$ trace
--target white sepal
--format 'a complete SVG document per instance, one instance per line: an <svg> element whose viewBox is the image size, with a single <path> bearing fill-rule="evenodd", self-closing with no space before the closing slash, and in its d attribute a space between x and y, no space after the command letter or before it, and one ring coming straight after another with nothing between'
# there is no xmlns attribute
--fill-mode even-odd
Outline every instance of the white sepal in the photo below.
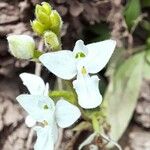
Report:
<svg viewBox="0 0 150 150"><path fill-rule="evenodd" d="M89 73L96 73L103 69L108 62L114 50L116 45L116 41L112 40L105 40L105 41L93 43L86 45L86 46L88 49L88 54L86 58L85 65L86 68Z"/></svg>
<svg viewBox="0 0 150 150"><path fill-rule="evenodd" d="M32 95L44 95L44 92L46 87L44 82L42 78L36 75L28 73L22 73L21 72L20 77L23 82L23 83L27 88Z"/></svg>
<svg viewBox="0 0 150 150"><path fill-rule="evenodd" d="M39 59L46 68L57 76L63 79L71 79L75 76L77 71L76 72L76 67L75 60L71 51L67 50L63 50L63 51L54 52L48 53L41 55Z"/></svg>

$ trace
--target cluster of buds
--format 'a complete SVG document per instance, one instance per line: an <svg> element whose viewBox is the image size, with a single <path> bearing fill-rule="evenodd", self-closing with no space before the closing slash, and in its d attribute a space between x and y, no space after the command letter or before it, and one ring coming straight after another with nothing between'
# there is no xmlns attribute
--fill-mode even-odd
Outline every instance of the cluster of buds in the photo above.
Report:
<svg viewBox="0 0 150 150"><path fill-rule="evenodd" d="M35 13L36 19L32 22L31 23L32 28L35 33L43 38L46 46L49 49L56 51L61 49L60 34L62 26L62 20L60 16L56 10L52 10L52 8L48 3L44 2L40 5L36 5ZM9 45L9 50L11 54L17 58L22 59L32 59L35 57L35 53L38 52L36 49L35 43L33 38L27 35L9 35L7 38Z"/></svg>
<svg viewBox="0 0 150 150"><path fill-rule="evenodd" d="M32 22L31 23L32 27L34 31L35 32L39 35L43 35L45 32L49 30L53 32L57 35L59 35L62 27L62 20L59 14L56 10L52 10L52 8L48 3L44 2L40 4L42 4L43 5L39 5L37 4L35 9L35 13L36 19Z"/></svg>
<svg viewBox="0 0 150 150"><path fill-rule="evenodd" d="M54 51L59 49L60 47L60 43L59 38L60 40L60 34L62 26L62 20L59 14L56 10L52 10L52 8L48 3L44 2L40 4L42 5L36 5L35 12L36 19L32 22L31 23L32 28L34 31L36 33L41 36L43 36L46 46ZM53 40L54 38L54 42Z"/></svg>

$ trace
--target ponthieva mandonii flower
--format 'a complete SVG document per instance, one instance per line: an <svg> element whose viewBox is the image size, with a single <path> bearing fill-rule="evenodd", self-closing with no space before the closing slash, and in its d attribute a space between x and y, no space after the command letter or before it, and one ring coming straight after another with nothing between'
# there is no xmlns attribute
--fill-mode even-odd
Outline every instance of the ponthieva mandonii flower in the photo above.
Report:
<svg viewBox="0 0 150 150"><path fill-rule="evenodd" d="M31 91L35 93L33 94L24 94L20 95L16 98L17 100L21 105L28 113L31 118L36 121L36 125L34 128L37 134L37 140L34 146L34 150L43 150L41 149L48 150L52 150L54 149L54 145L57 139L58 133L58 129L57 125L60 127L64 128L68 127L74 123L80 116L81 114L79 109L75 106L63 99L60 99L55 105L52 99L49 97L45 95L41 95L43 92L46 86L44 87L43 80L39 77L31 74L24 73L20 75L23 80L24 84L25 84L31 93ZM32 78L33 80L29 80L28 81L27 76L31 79ZM39 95L36 94L38 88ZM33 86L37 86L37 88L33 88ZM35 76L35 80L34 77L34 76Z"/></svg>
<svg viewBox="0 0 150 150"><path fill-rule="evenodd" d="M107 40L100 42L93 43L85 45L84 44L82 40L78 40L75 45L73 52L69 50L65 50L56 52L47 53L42 55L39 59L47 69L53 73L60 78L68 80L74 78L77 74L77 79L73 83L75 89L78 95L78 100L81 107L89 109L94 108L100 105L102 101L102 98L100 93L98 89L98 82L99 80L97 76L94 76L90 77L89 74L94 74L99 72L106 65L112 54L117 43L113 40Z"/></svg>

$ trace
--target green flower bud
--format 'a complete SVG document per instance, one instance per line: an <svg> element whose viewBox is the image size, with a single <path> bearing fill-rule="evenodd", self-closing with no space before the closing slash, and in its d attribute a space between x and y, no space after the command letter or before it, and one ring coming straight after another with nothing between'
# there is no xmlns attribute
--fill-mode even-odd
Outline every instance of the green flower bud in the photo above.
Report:
<svg viewBox="0 0 150 150"><path fill-rule="evenodd" d="M44 34L44 40L45 44L47 47L47 48L55 51L60 50L60 45L61 47L60 42L57 36L54 32L50 31L46 31Z"/></svg>
<svg viewBox="0 0 150 150"><path fill-rule="evenodd" d="M36 19L45 26L48 27L49 27L51 23L50 20L50 16L52 8L51 7L48 3L44 2L43 1L42 6L37 4L36 6L35 13Z"/></svg>
<svg viewBox="0 0 150 150"><path fill-rule="evenodd" d="M7 38L9 46L9 50L12 55L18 58L23 59L31 59L33 56L35 48L35 43L32 37L31 37L27 35L9 35Z"/></svg>
<svg viewBox="0 0 150 150"><path fill-rule="evenodd" d="M40 3L42 4L43 11L48 15L50 15L52 10L52 7L48 4L50 3L44 2Z"/></svg>
<svg viewBox="0 0 150 150"><path fill-rule="evenodd" d="M43 24L45 25L50 23L50 19L49 15L45 14L43 11L39 10L38 13L37 20Z"/></svg>
<svg viewBox="0 0 150 150"><path fill-rule="evenodd" d="M50 16L51 24L52 22L51 30L58 35L59 34L62 27L62 20L59 14L56 10L53 10Z"/></svg>
<svg viewBox="0 0 150 150"><path fill-rule="evenodd" d="M53 32L58 36L60 36L60 31L62 27L62 20L59 14L56 10L52 10L52 8L48 3L44 2L40 5L37 4L35 10L35 15L36 17L35 22L34 20L32 24L31 24L34 31L39 35L43 35L44 32L48 30L52 31Z"/></svg>
<svg viewBox="0 0 150 150"><path fill-rule="evenodd" d="M35 8L35 16L38 17L38 12L39 10L43 9L41 5L37 4Z"/></svg>
<svg viewBox="0 0 150 150"><path fill-rule="evenodd" d="M43 26L44 25L39 22L40 21L34 20L35 21L31 22L31 24L33 31L39 35L42 35L44 33L45 27Z"/></svg>

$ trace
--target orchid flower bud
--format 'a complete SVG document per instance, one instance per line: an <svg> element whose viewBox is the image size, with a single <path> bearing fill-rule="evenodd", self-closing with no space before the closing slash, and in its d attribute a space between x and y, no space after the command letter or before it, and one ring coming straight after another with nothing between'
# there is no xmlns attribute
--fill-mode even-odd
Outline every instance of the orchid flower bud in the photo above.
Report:
<svg viewBox="0 0 150 150"><path fill-rule="evenodd" d="M37 18L39 14L38 15L39 11L41 11L47 15L50 15L52 10L52 7L48 4L50 3L44 2L40 3L43 5L38 5L37 3L35 10L35 14Z"/></svg>
<svg viewBox="0 0 150 150"><path fill-rule="evenodd" d="M32 37L31 37L27 35L9 35L7 38L9 45L9 50L12 55L18 58L23 59L31 59L33 56L35 48L35 43Z"/></svg>
<svg viewBox="0 0 150 150"><path fill-rule="evenodd" d="M35 32L39 35L43 35L44 33L45 32L49 30L53 32L58 36L60 36L60 31L62 27L62 20L59 14L56 10L52 10L52 8L48 3L44 2L42 3L40 4L42 5L38 5L37 3L35 10L35 14L36 18L31 24L34 31Z"/></svg>
<svg viewBox="0 0 150 150"><path fill-rule="evenodd" d="M40 3L42 4L42 7L44 11L47 15L50 15L52 10L52 8L49 3L45 2Z"/></svg>
<svg viewBox="0 0 150 150"><path fill-rule="evenodd" d="M45 44L47 47L47 48L55 51L60 50L60 42L57 36L54 32L50 31L46 31L44 34L44 40Z"/></svg>
<svg viewBox="0 0 150 150"><path fill-rule="evenodd" d="M40 21L34 20L35 21L31 22L31 24L33 31L39 35L42 35L44 32L44 25L39 22Z"/></svg>
<svg viewBox="0 0 150 150"><path fill-rule="evenodd" d="M38 5L37 3L35 10L35 14L37 21L38 21L42 24L43 24L44 27L49 28L51 25L50 16L52 9L50 5L48 3L44 2L43 1L42 5Z"/></svg>
<svg viewBox="0 0 150 150"><path fill-rule="evenodd" d="M56 10L53 10L51 14L50 19L52 23L51 30L58 35L59 34L62 27L62 20L59 14Z"/></svg>

